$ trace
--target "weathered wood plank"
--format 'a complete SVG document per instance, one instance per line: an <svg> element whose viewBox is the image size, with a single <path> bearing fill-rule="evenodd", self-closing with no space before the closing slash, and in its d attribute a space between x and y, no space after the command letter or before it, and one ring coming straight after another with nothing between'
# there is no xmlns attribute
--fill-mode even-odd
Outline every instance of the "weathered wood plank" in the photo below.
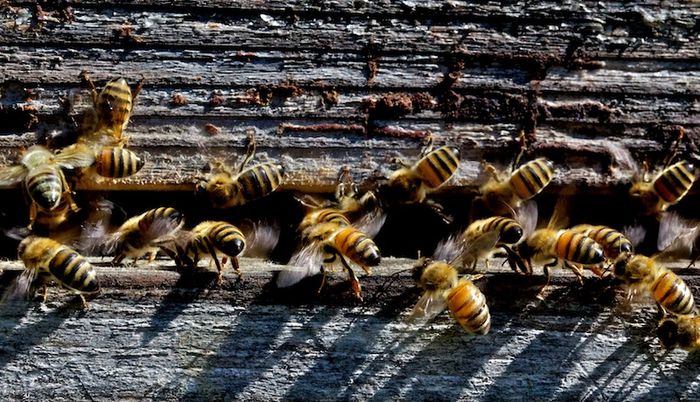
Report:
<svg viewBox="0 0 700 402"><path fill-rule="evenodd" d="M489 299L493 323L491 332L483 337L468 336L444 314L425 326L407 324L404 319L419 293L412 289L408 272L398 276L393 286L382 288L390 274L413 263L408 260L387 260L374 276L361 278L366 294L364 305L356 305L341 286L333 286L320 296L314 295L317 282L281 293L267 285L278 266L243 259L244 283L230 276L221 288L212 288L214 273L182 277L167 268L114 269L98 268L105 291L84 312L63 293L52 292L49 304L14 302L0 308L0 359L3 397L41 399L66 397L98 400L132 398L175 399L389 399L393 398L430 399L607 399L668 397L694 399L698 394L699 371L696 356L681 351L663 352L654 338L654 307L635 304L630 312L622 300L624 296L592 279L579 288L572 276L558 271L544 302L533 298L543 281L498 271L477 282ZM685 277L695 292L700 284L694 272ZM4 281L17 274L12 263L3 276Z"/></svg>

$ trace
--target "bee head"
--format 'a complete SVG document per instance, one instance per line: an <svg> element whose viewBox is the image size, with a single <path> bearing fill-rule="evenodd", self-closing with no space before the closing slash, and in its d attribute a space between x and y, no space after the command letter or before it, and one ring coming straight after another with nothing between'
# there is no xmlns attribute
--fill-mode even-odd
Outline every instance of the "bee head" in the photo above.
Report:
<svg viewBox="0 0 700 402"><path fill-rule="evenodd" d="M238 256L243 250L245 246L243 239L238 238L234 238L233 240L227 241L223 244L219 245L220 248L223 253L231 257Z"/></svg>
<svg viewBox="0 0 700 402"><path fill-rule="evenodd" d="M430 264L433 261L429 258L425 257L421 257L417 262L415 266L412 269L412 277L414 281L418 282L422 276L425 270Z"/></svg>
<svg viewBox="0 0 700 402"><path fill-rule="evenodd" d="M659 325L657 329L657 335L662 345L667 349L672 349L681 343L680 340L681 334L679 334L679 328L677 323L675 319L664 319Z"/></svg>
<svg viewBox="0 0 700 402"><path fill-rule="evenodd" d="M500 238L500 242L508 244L513 244L519 241L523 234L523 228L519 225L509 225L501 234Z"/></svg>

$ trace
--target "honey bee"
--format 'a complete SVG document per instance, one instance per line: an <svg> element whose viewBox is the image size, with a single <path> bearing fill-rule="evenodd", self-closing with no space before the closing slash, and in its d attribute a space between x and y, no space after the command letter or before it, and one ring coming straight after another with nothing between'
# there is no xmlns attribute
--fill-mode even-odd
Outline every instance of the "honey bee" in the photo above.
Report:
<svg viewBox="0 0 700 402"><path fill-rule="evenodd" d="M614 276L623 281L629 289L631 294L641 292L652 297L664 312L679 315L691 314L695 312L694 299L690 289L684 281L674 273L666 268L656 263L655 259L641 255L628 256L617 261L614 268Z"/></svg>
<svg viewBox="0 0 700 402"><path fill-rule="evenodd" d="M448 308L452 316L467 332L478 335L486 335L490 329L490 315L485 296L470 280L465 278L459 279L457 271L452 265L443 261L432 261L423 257L413 269L412 274L418 285L424 292L411 313L410 320L421 319L428 320L434 318L446 308Z"/></svg>
<svg viewBox="0 0 700 402"><path fill-rule="evenodd" d="M681 200L689 191L696 179L695 170L694 166L690 163L686 161L680 161L664 169L652 180L647 180L645 173L641 178L636 178L630 190L630 195L640 200L647 214L658 214L664 211L670 206L675 204Z"/></svg>
<svg viewBox="0 0 700 402"><path fill-rule="evenodd" d="M678 347L690 351L695 351L700 349L700 316L694 315L683 315L675 317L667 317L661 321L657 329L657 335L662 345L667 349L671 349Z"/></svg>
<svg viewBox="0 0 700 402"><path fill-rule="evenodd" d="M547 226L530 232L527 228L525 239L514 247L515 253L509 253L510 258L514 258L520 269L525 272L532 273L532 263L545 263L543 267L549 283L550 273L549 268L561 265L573 271L581 282L583 277L582 266L595 266L604 262L605 258L603 247L593 239L577 231L557 228L562 222L564 205L561 198Z"/></svg>
<svg viewBox="0 0 700 402"><path fill-rule="evenodd" d="M33 221L30 225L30 230L35 231L40 228L50 231L57 228L66 222L72 216L73 216L79 212L80 208L75 204L70 196L66 196L61 198L59 205L55 208L51 210L45 210L41 208L36 208L34 214L35 217Z"/></svg>
<svg viewBox="0 0 700 402"><path fill-rule="evenodd" d="M99 93L87 72L83 71L80 76L91 91L93 107L86 115L82 126L85 133L79 141L93 144L114 145L125 145L127 138L122 135L128 123L134 107L135 101L143 86L143 77L138 83L133 92L124 77L109 81Z"/></svg>
<svg viewBox="0 0 700 402"><path fill-rule="evenodd" d="M499 215L507 213L520 207L523 201L530 199L542 191L551 181L554 175L554 168L552 162L544 158L538 158L522 165L506 177L497 171L493 165L487 164L486 171L492 176L480 189L481 196L477 198L477 202L483 202L488 209Z"/></svg>
<svg viewBox="0 0 700 402"><path fill-rule="evenodd" d="M375 191L371 190L361 193L357 185L352 179L349 168L343 167L340 171L338 178L338 183L335 194L338 208L354 227L373 238L378 234L386 219L386 213L380 199Z"/></svg>
<svg viewBox="0 0 700 402"><path fill-rule="evenodd" d="M397 204L425 203L440 213L441 207L430 200L426 200L427 193L435 190L447 182L458 169L460 161L458 148L444 146L432 151L432 135L421 153L421 159L411 166L400 160L395 161L403 166L391 174L386 182L381 185L378 190L380 197L388 201L390 205Z"/></svg>
<svg viewBox="0 0 700 402"><path fill-rule="evenodd" d="M467 267L474 271L479 260L485 259L487 270L489 263L488 259L496 248L517 243L523 235L523 227L516 219L503 217L492 217L472 222L460 235L451 237L439 243L434 254L434 258L452 261L453 259L461 261L462 267Z"/></svg>
<svg viewBox="0 0 700 402"><path fill-rule="evenodd" d="M113 178L121 178L131 176L137 173L144 165L144 160L132 151L121 147L102 147L96 151L96 158L94 167L97 174L104 177Z"/></svg>
<svg viewBox="0 0 700 402"><path fill-rule="evenodd" d="M292 286L306 277L314 275L320 272L324 275L319 291L323 288L326 280L326 271L339 261L348 274L352 289L357 299L362 300L360 283L346 258L361 267L368 274L372 273L370 267L377 266L381 260L380 251L372 239L352 226L343 224L338 221L331 221L313 225L306 229L304 241L305 245L296 253L291 258L288 269L281 271L277 279L277 287L282 288Z"/></svg>
<svg viewBox="0 0 700 402"><path fill-rule="evenodd" d="M182 231L174 241L177 253L168 250L165 245L160 247L175 260L178 266L187 266L193 268L197 266L201 255L209 255L216 266L218 273L218 283L223 282L223 270L222 263L218 257L219 252L231 260L231 265L240 278L241 274L237 257L242 253L246 245L245 235L235 226L227 222L219 221L203 221L190 231Z"/></svg>
<svg viewBox="0 0 700 402"><path fill-rule="evenodd" d="M103 249L107 254L115 254L113 265L119 264L127 257L132 257L135 262L144 255L149 254L151 262L155 257L161 245L172 241L175 234L184 225L184 215L172 207L161 207L149 210L126 221L113 233L107 237Z"/></svg>
<svg viewBox="0 0 700 402"><path fill-rule="evenodd" d="M259 164L244 170L245 166L252 158L255 152L255 139L251 136L249 141L247 154L236 173L222 163L213 164L213 172L208 178L197 183L197 192L205 195L209 200L214 208L228 208L239 206L267 195L279 187L285 173L283 165L271 162Z"/></svg>
<svg viewBox="0 0 700 402"><path fill-rule="evenodd" d="M612 262L622 255L633 252L633 244L631 240L626 237L623 233L609 227L601 225L596 226L587 224L581 224L570 228L571 231L585 235L589 237L599 244L603 249L606 262ZM603 276L603 272L599 270L597 266L592 266L591 270L599 276Z"/></svg>
<svg viewBox="0 0 700 402"><path fill-rule="evenodd" d="M64 287L79 295L85 308L87 304L84 294L95 294L99 292L100 288L93 266L81 255L69 247L49 238L30 236L21 241L18 251L19 258L24 262L27 274L24 278L27 288L32 284L35 278L42 276L46 279L52 279ZM47 295L46 283L44 281L44 301L46 301Z"/></svg>
<svg viewBox="0 0 700 402"><path fill-rule="evenodd" d="M31 200L30 213L30 222L34 221L36 217L38 208L44 211L52 211L59 207L62 201L69 204L71 209L77 208L71 197L71 192L62 170L91 166L94 162L94 155L82 148L72 147L67 148L55 154L43 146L35 145L25 151L19 165L4 167L0 168L0 185L11 185L23 181L25 190Z"/></svg>

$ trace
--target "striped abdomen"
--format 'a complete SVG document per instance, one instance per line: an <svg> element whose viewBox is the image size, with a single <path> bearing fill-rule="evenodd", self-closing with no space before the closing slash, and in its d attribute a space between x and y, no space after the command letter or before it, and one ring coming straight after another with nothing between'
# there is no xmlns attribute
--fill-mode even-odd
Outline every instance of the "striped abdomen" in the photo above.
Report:
<svg viewBox="0 0 700 402"><path fill-rule="evenodd" d="M675 204L688 192L695 180L694 166L686 161L681 161L663 170L653 181L653 188L655 193L667 204Z"/></svg>
<svg viewBox="0 0 700 402"><path fill-rule="evenodd" d="M489 309L483 294L470 280L462 279L449 291L447 298L447 306L455 320L468 332L478 335L484 335L488 333L490 328L490 316Z"/></svg>
<svg viewBox="0 0 700 402"><path fill-rule="evenodd" d="M380 252L374 241L363 233L352 227L347 227L337 232L334 237L334 241L335 249L356 263L362 266L375 266L379 264L380 260Z"/></svg>
<svg viewBox="0 0 700 402"><path fill-rule="evenodd" d="M64 188L63 183L62 173L59 168L48 165L43 165L31 170L27 176L25 182L27 191L32 200L38 204L42 208L46 210L51 210L55 208L59 205Z"/></svg>
<svg viewBox="0 0 700 402"><path fill-rule="evenodd" d="M673 272L668 269L661 267L650 289L655 300L668 312L679 315L692 314L695 309L694 298L689 288L685 282Z"/></svg>
<svg viewBox="0 0 700 402"><path fill-rule="evenodd" d="M281 183L284 173L284 169L281 165L274 163L264 163L252 167L241 172L236 178L237 185L240 190L240 194L243 202L242 203L260 198L274 191Z"/></svg>
<svg viewBox="0 0 700 402"><path fill-rule="evenodd" d="M565 230L559 235L555 244L555 255L559 258L561 258L571 262L585 265L598 264L604 262L604 253L602 248L596 241L585 235L569 230Z"/></svg>
<svg viewBox="0 0 700 402"><path fill-rule="evenodd" d="M622 253L631 252L633 248L631 241L625 237L622 233L606 226L577 225L569 230L586 235L591 238L603 247L606 258L616 258Z"/></svg>
<svg viewBox="0 0 700 402"><path fill-rule="evenodd" d="M114 178L120 178L130 176L138 172L144 166L144 161L133 152L127 149L119 147L103 147L97 154L95 165L97 172L100 176Z"/></svg>
<svg viewBox="0 0 700 402"><path fill-rule="evenodd" d="M502 217L491 217L473 222L467 229L466 233L472 237L476 237L489 232L495 231L499 233L499 243L511 244L516 243L522 237L523 231L522 225L514 219Z"/></svg>
<svg viewBox="0 0 700 402"><path fill-rule="evenodd" d="M513 172L509 180L509 184L511 188L520 199L526 200L541 192L551 181L554 174L552 163L544 158L538 158L523 165Z"/></svg>
<svg viewBox="0 0 700 402"><path fill-rule="evenodd" d="M310 227L318 224L327 223L333 223L340 227L350 226L350 223L346 216L340 210L333 208L324 208L312 212L306 215L299 226L299 230L302 234Z"/></svg>
<svg viewBox="0 0 700 402"><path fill-rule="evenodd" d="M192 231L199 235L200 239L196 243L201 253L209 253L202 241L201 237L207 237L214 247L229 257L234 257L240 254L243 250L245 246L245 238L242 232L235 226L227 222L215 221L205 221L196 226Z"/></svg>
<svg viewBox="0 0 700 402"><path fill-rule="evenodd" d="M160 207L148 211L142 214L138 222L138 227L140 232L145 233L152 229L154 223L156 223L163 226L163 234L175 229L181 225L184 221L184 215L177 210L171 207Z"/></svg>
<svg viewBox="0 0 700 402"><path fill-rule="evenodd" d="M64 245L58 245L59 249L44 268L60 283L67 288L82 293L93 293L99 291L99 286L94 268L86 259L75 251Z"/></svg>
<svg viewBox="0 0 700 402"><path fill-rule="evenodd" d="M425 184L430 188L437 188L447 181L457 170L460 162L459 155L459 150L451 147L444 146L431 152L417 162L414 168Z"/></svg>
<svg viewBox="0 0 700 402"><path fill-rule="evenodd" d="M129 86L125 79L119 78L108 82L98 96L96 107L99 123L108 127L115 129L120 133L125 127L128 122L132 109L132 94Z"/></svg>

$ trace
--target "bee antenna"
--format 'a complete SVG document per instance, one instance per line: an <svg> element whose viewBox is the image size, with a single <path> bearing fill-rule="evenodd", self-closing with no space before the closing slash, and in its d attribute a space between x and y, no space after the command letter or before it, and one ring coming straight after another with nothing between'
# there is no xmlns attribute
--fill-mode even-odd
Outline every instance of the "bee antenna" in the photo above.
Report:
<svg viewBox="0 0 700 402"><path fill-rule="evenodd" d="M515 159L514 160L512 166L512 170L515 170L516 166L518 166L522 157L527 149L527 145L525 133L524 129L521 129L518 136L519 144L519 152Z"/></svg>
<svg viewBox="0 0 700 402"><path fill-rule="evenodd" d="M678 135L674 141L671 151L667 156L664 161L663 169L668 168L673 160L678 154L678 149L685 136L685 131L683 127L680 127Z"/></svg>

